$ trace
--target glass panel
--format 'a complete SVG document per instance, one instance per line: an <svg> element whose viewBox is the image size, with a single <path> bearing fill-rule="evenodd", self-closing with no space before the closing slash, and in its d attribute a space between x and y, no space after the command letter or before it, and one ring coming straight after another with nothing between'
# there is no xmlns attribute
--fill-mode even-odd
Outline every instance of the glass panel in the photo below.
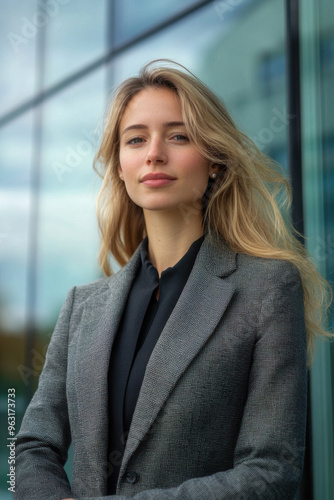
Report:
<svg viewBox="0 0 334 500"><path fill-rule="evenodd" d="M334 262L334 201L333 196L334 174L334 121L333 116L334 56L334 4L329 0L306 0L301 3L302 51L302 71L301 80L302 84L303 152L303 182L306 242L308 249L314 257L319 269L333 284ZM331 500L334 495L334 346L326 343L319 342L317 355L311 371L311 395L314 486L314 500ZM333 326L333 316L331 320Z"/></svg>
<svg viewBox="0 0 334 500"><path fill-rule="evenodd" d="M100 181L92 166L99 136L99 124L104 112L104 87L105 71L102 69L46 103L43 109L40 189L38 193L39 216L34 222L37 226L37 266L32 271L35 278L36 290L28 287L28 246L33 235L29 222L32 195L30 183L30 167L32 155L32 113L26 115L0 130L1 181L0 212L1 216L0 235L1 272L0 305L1 319L0 332L0 364L1 368L0 399L1 442L6 444L7 418L7 391L10 386L16 388L16 430L18 430L25 407L30 394L29 384L34 388L44 361L47 345L61 306L70 287L98 279L100 275L97 262L98 236L95 209L95 203ZM0 498L12 498L6 483L8 470L8 449L1 445L0 460L1 475ZM27 318L33 319L33 327L37 327L37 333L31 341L31 346L27 341ZM38 302L29 301L32 310L27 310L28 297L36 294ZM30 367L26 360L26 354L33 359Z"/></svg>
<svg viewBox="0 0 334 500"><path fill-rule="evenodd" d="M287 126L289 119L286 110L285 79L285 66L284 3L278 0L269 2L243 1L237 2L233 9L223 10L222 2L214 2L157 35L131 49L114 60L110 69L113 84L117 84L124 79L136 73L141 66L151 60L159 58L170 58L184 65L197 75L222 97L239 125L247 135L251 136L258 146L284 165L287 163Z"/></svg>
<svg viewBox="0 0 334 500"><path fill-rule="evenodd" d="M30 113L0 130L0 146L1 164L0 179L1 191L0 202L1 224L1 243L0 247L1 255L0 267L2 276L0 294L3 298L1 319L3 328L11 332L21 331L25 323L26 265L27 267L26 257L28 244L29 206L30 197L29 192L30 184L30 166L32 155L32 114Z"/></svg>
<svg viewBox="0 0 334 500"><path fill-rule="evenodd" d="M0 36L1 42L0 65L1 78L0 81L0 118L9 110L24 102L27 98L31 97L35 89L35 49L37 29L34 23L37 7L37 0L27 0L23 2L9 2L5 0L0 0L1 15L0 18Z"/></svg>
<svg viewBox="0 0 334 500"><path fill-rule="evenodd" d="M30 176L32 152L32 112L0 129L0 277L0 428L1 439L0 454L0 497L4 499L13 497L8 491L7 476L9 469L8 460L9 450L6 446L8 434L7 406L8 388L16 388L16 429L18 429L21 421L24 409L24 396L25 386L19 371L18 367L25 364L25 344L24 340L27 315L26 307L27 303L27 285L28 267L27 254L29 242Z"/></svg>
<svg viewBox="0 0 334 500"><path fill-rule="evenodd" d="M55 83L91 62L96 58L102 56L106 47L106 16L107 4L106 0L93 1L87 0L53 0L46 3L48 7L45 11L46 41L45 74L45 87Z"/></svg>
<svg viewBox="0 0 334 500"><path fill-rule="evenodd" d="M163 21L183 11L192 5L199 2L195 0L184 0L181 2L178 0L163 0L154 2L151 0L141 0L139 3L132 0L115 0L115 13L114 40L117 47L127 41L132 39Z"/></svg>
<svg viewBox="0 0 334 500"><path fill-rule="evenodd" d="M37 325L42 336L48 340L67 292L73 286L89 282L99 277L97 258L98 250L98 237L95 206L100 181L92 166L99 136L99 126L104 110L104 83L105 71L102 69L79 83L72 86L44 105L44 121L42 147L42 163L40 203L40 216L38 240L39 257L37 275Z"/></svg>

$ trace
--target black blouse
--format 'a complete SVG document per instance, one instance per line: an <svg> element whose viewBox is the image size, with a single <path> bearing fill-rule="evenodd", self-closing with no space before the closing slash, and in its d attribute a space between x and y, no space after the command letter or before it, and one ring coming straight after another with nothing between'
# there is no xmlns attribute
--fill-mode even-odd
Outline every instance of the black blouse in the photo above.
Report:
<svg viewBox="0 0 334 500"><path fill-rule="evenodd" d="M118 332L112 348L108 377L109 389L109 444L108 461L109 465L108 476L108 494L115 494L118 476L127 437L136 404L148 361L158 339L183 290L191 271L198 252L204 239L204 235L192 244L187 252L176 265L163 271L160 278L156 269L148 259L148 242L147 237L141 249L141 265L133 283L122 317ZM159 299L156 299L156 293L160 284Z"/></svg>

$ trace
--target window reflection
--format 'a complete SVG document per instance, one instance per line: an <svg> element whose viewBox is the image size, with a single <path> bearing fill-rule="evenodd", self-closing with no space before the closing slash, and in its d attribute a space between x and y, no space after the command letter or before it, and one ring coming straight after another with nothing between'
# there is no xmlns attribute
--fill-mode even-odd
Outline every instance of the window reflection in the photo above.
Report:
<svg viewBox="0 0 334 500"><path fill-rule="evenodd" d="M264 151L287 167L287 126L289 122L286 107L284 46L285 41L284 24L284 6L280 0L273 0L269 5L264 2L240 2L224 12L224 17L218 11L218 3L214 2L171 27L132 48L113 60L109 70L115 86L127 77L137 72L142 65L151 60L159 58L168 58L176 60L191 70L221 96L239 125L256 143ZM270 63L279 67L266 83L273 91L263 92L264 85L262 72L264 59L269 57L274 62ZM249 33L257 34L250 38ZM254 10L248 7L254 4ZM190 45L187 40L193 40Z"/></svg>
<svg viewBox="0 0 334 500"><path fill-rule="evenodd" d="M92 1L88 0L55 0L53 3L59 6L47 15L46 30L46 40L47 56L45 60L45 86L47 87L56 82L80 69L95 59L103 55L106 49L106 34L107 26L106 22L107 6L107 0Z"/></svg>
<svg viewBox="0 0 334 500"><path fill-rule="evenodd" d="M23 414L28 385L35 387L43 364L45 353L60 307L69 288L98 278L101 274L97 266L98 240L95 213L95 201L100 181L92 169L92 161L97 147L105 104L107 73L110 88L136 72L141 66L152 59L167 58L176 60L191 70L223 98L237 124L263 150L287 168L287 129L292 119L286 109L285 20L284 3L279 0L215 0L115 57L109 65L96 70L43 103L40 154L41 167L37 245L37 264L34 270L36 299L35 311L27 311L27 295L33 292L27 287L28 266L29 217L32 195L30 183L33 148L33 111L25 113L0 130L0 212L1 216L0 235L0 429L6 429L6 399L8 386L15 386L17 393L17 427ZM107 0L56 0L42 4L36 0L27 0L19 3L7 2L0 18L0 33L2 37L2 72L0 102L1 116L34 95L39 74L35 58L39 29L45 29L44 87L53 85L104 55L108 49L107 33L116 48L200 2L193 0L140 0L115 0L113 10ZM303 89L304 184L305 216L308 247L329 280L334 274L334 131L333 110L334 58L334 3L328 0L305 0L302 4L302 21L305 27L302 43L304 62L302 77ZM325 498L324 474L330 475L334 465L329 455L333 442L334 389L330 377L334 380L333 351L321 351L320 368L315 372L313 392L315 499ZM0 477L5 478L7 471L7 452L1 448L0 461ZM31 344L27 343L28 320L32 315L34 334ZM2 478L0 497L11 499ZM323 388L323 400L318 387Z"/></svg>
<svg viewBox="0 0 334 500"><path fill-rule="evenodd" d="M133 0L116 0L114 8L115 23L113 36L116 47L135 37L158 24L158 23L184 11L186 8L198 3L198 0L184 0L181 2L178 0L164 0L157 2L152 2L152 0L142 0L139 2L133 2Z"/></svg>
<svg viewBox="0 0 334 500"><path fill-rule="evenodd" d="M104 70L102 69L68 89L46 103L44 107L44 125L41 158L42 169L41 180L39 235L39 261L37 273L37 327L43 331L52 328L60 307L64 300L67 292L72 286L82 284L98 278L99 274L97 261L98 247L98 236L95 209L95 203L100 181L92 166L99 139L98 125L102 119L104 108Z"/></svg>
<svg viewBox="0 0 334 500"><path fill-rule="evenodd" d="M37 0L27 0L24 2L20 2L20 7L17 6L17 2L1 2L0 30L1 48L1 56L0 60L2 69L1 73L0 94L0 113L3 114L32 96L35 90L35 75L33 70L35 67L36 34L33 24L33 17L36 12L37 6ZM24 85L22 85L22 76L24 76Z"/></svg>

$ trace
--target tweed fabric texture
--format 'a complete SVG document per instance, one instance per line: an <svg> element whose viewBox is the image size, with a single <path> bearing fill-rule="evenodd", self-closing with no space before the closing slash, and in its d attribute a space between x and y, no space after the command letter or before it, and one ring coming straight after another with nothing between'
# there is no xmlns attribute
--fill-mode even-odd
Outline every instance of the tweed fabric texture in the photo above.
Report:
<svg viewBox="0 0 334 500"><path fill-rule="evenodd" d="M17 440L17 478L15 498L19 500L58 500L69 497L80 499L97 498L148 500L204 500L293 499L300 480L303 466L306 413L306 341L302 289L299 274L294 266L284 261L258 258L234 253L221 242L217 243L207 237L201 247L186 285L150 357L135 410L122 462L116 495L106 497L107 478L113 460L107 453L108 411L107 371L112 345L133 279L139 264L139 250L122 270L110 278L73 289L67 297L52 338L38 388L26 413ZM63 467L71 439L74 446L72 485L68 483Z"/></svg>

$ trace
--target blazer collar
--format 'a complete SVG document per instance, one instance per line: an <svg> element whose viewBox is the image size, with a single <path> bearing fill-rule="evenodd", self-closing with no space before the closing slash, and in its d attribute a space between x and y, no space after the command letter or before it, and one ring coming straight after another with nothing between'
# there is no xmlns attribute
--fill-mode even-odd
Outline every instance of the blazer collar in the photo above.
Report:
<svg viewBox="0 0 334 500"><path fill-rule="evenodd" d="M207 270L209 274L223 278L233 273L237 268L237 254L231 250L222 238L211 234L207 234L205 239L199 252L196 264L199 266L203 265Z"/></svg>
<svg viewBox="0 0 334 500"><path fill-rule="evenodd" d="M154 424L159 412L168 401L169 396L181 376L211 336L222 317L235 291L235 287L223 279L236 270L236 254L229 249L223 242L207 236L198 254L192 271L177 303L160 336L148 363L130 429L120 473L121 477L131 456Z"/></svg>
<svg viewBox="0 0 334 500"><path fill-rule="evenodd" d="M226 277L235 271L237 267L237 254L227 246L223 238L210 234L206 234L205 238L198 253L195 265L203 265L207 269L209 273L222 277ZM114 289L115 285L115 278L123 282L124 278L127 282L127 277L132 281L140 263L140 257L144 243L144 239L136 250L131 258L125 266L115 274L108 278L106 281L110 288Z"/></svg>

